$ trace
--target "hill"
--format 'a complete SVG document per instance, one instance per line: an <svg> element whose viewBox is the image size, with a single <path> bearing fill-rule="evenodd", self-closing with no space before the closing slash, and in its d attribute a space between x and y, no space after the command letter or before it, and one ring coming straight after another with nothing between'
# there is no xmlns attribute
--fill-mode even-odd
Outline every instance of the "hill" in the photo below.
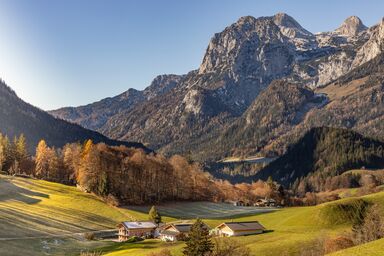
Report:
<svg viewBox="0 0 384 256"><path fill-rule="evenodd" d="M80 233L96 230L103 230L114 229L117 222L132 219L146 219L146 214L130 211L125 209L112 207L93 195L82 192L74 187L45 181L5 176L0 175L0 255L41 255L47 253L57 255L65 255L72 254L88 247L98 246L98 243L83 244Z"/></svg>
<svg viewBox="0 0 384 256"><path fill-rule="evenodd" d="M312 129L308 132L297 142L290 147L285 154L271 163L256 174L252 179L266 179L270 176L281 184L288 185L292 184L295 180L318 173L324 177L336 176L347 170L360 167L375 168L379 168L384 167L384 143L376 140L365 137L360 134L350 130L335 128L320 127Z"/></svg>
<svg viewBox="0 0 384 256"><path fill-rule="evenodd" d="M184 243L169 244L150 240L133 244L96 241L83 241L79 233L95 230L102 230L114 228L119 221L130 219L147 219L147 214L123 208L110 207L93 195L84 193L73 187L50 182L7 176L0 176L0 184L1 188L0 197L0 255L39 255L46 253L57 255L74 255L81 250L101 250L112 255L145 255L153 251L157 251L165 247L179 253ZM341 218L345 221L340 222L340 216L352 216L361 204L376 203L384 207L384 192L357 198L349 198L312 207L302 207L288 208L269 213L239 217L228 217L234 220L258 220L271 231L261 235L233 238L249 247L254 254L269 255L280 255L284 252L288 255L297 255L301 250L313 247L313 242L324 236L334 236L341 233L350 228L354 218ZM230 219L205 219L206 223L212 227ZM196 205L192 205L188 208L192 215ZM202 210L198 207L196 215ZM167 222L173 218L165 218ZM185 208L187 203L183 203Z"/></svg>
<svg viewBox="0 0 384 256"><path fill-rule="evenodd" d="M39 140L45 139L50 146L61 147L66 143L77 142L82 142L88 139L90 139L96 142L104 142L110 145L118 145L122 144L131 147L136 147L146 149L141 143L127 142L112 140L97 132L86 129L76 124L73 124L63 120L57 119L45 112L21 100L11 88L2 81L0 83L0 132L5 135L12 138L21 134L25 135L30 147L32 153Z"/></svg>

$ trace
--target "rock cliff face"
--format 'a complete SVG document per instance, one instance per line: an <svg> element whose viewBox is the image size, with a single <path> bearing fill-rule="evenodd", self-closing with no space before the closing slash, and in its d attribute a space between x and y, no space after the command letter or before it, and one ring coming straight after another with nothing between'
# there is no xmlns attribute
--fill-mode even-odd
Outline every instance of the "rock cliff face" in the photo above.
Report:
<svg viewBox="0 0 384 256"><path fill-rule="evenodd" d="M348 36L346 37L356 36L363 31L365 31L367 28L360 19L356 16L350 16L345 20L339 28L335 30L335 32L341 35Z"/></svg>
<svg viewBox="0 0 384 256"><path fill-rule="evenodd" d="M382 19L380 23L369 30L369 34L370 36L368 40L357 52L356 57L353 62L352 66L357 67L376 57L384 51L384 19Z"/></svg>
<svg viewBox="0 0 384 256"><path fill-rule="evenodd" d="M190 154L197 159L219 158L232 152L253 152L273 147L268 145L279 136L283 136L298 126L306 122L308 115L324 108L324 102L328 102L328 96L315 92L319 89L330 84L380 55L383 51L384 21L370 28L366 27L358 17L353 16L348 18L335 31L313 34L305 29L288 14L279 13L273 16L256 18L246 15L211 38L200 67L183 76L167 75L157 77L151 85L143 91L129 90L121 95L79 108L67 108L50 112L54 115L102 132L117 139L128 139L140 141L159 151L171 154L175 153ZM291 106L286 110L281 110L282 106ZM265 117L261 115L260 111L267 113ZM218 153L212 154L206 153L214 151ZM211 147L221 148L216 150Z"/></svg>

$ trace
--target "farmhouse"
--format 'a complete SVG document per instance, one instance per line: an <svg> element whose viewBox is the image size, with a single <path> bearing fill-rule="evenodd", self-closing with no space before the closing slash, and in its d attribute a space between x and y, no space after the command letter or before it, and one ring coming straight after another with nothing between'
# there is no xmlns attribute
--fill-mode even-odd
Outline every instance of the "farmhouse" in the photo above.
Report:
<svg viewBox="0 0 384 256"><path fill-rule="evenodd" d="M254 206L263 207L272 207L276 206L276 200L272 199L259 199L255 202Z"/></svg>
<svg viewBox="0 0 384 256"><path fill-rule="evenodd" d="M187 237L188 237L190 231L193 224L194 223L170 223L172 224L165 225L160 233L159 238L164 241L170 241L175 242L173 241L181 240ZM207 230L210 228L206 225L205 225Z"/></svg>
<svg viewBox="0 0 384 256"><path fill-rule="evenodd" d="M129 238L133 236L144 237L150 237L154 236L157 226L152 222L145 221L143 222L123 222L118 225L119 233L118 232L119 241L125 241L129 239Z"/></svg>
<svg viewBox="0 0 384 256"><path fill-rule="evenodd" d="M214 233L219 236L242 236L247 235L258 234L262 233L266 229L257 221L250 221L248 222L226 222L221 224L215 228L216 232Z"/></svg>

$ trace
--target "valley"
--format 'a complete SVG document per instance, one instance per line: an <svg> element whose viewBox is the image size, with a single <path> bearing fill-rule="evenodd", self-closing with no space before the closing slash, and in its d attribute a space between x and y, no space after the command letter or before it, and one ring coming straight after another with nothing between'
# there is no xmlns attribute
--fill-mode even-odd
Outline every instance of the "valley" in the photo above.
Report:
<svg viewBox="0 0 384 256"><path fill-rule="evenodd" d="M108 255L144 255L166 248L180 256L180 249L184 246L182 242L170 244L156 240L146 240L142 242L130 243L119 243L108 241L88 241L83 238L83 233L98 230L113 229L118 222L132 219L145 220L147 215L134 209L118 208L109 206L96 197L77 190L76 188L49 182L15 177L0 176L2 185L7 182L7 190L2 190L0 197L1 225L0 239L3 246L0 247L0 253L8 253L7 255L19 255L23 253L30 255L40 255L44 253L50 255L77 255L76 252L85 251L103 251ZM302 250L313 248L313 242L325 237L336 237L350 228L352 219L339 219L340 214L349 214L334 206L341 205L348 205L352 206L360 200L378 204L384 210L384 191L375 194L359 197L348 198L316 206L285 208L269 213L260 213L256 215L250 211L247 216L237 217L228 215L223 218L204 218L205 222L212 227L231 218L237 221L242 221L258 219L270 232L260 235L232 238L249 247L254 254L271 255L295 255ZM359 250L363 252L377 251L382 245L382 240L377 240L372 248L367 244L358 249L358 247L339 252L334 255L347 255L348 251ZM170 221L175 220L167 215L184 216L172 211L172 207L167 206L168 210L164 212L164 221ZM213 211L212 206L202 206L208 212ZM182 202L179 207L185 207ZM353 207L348 211L354 211ZM15 254L9 254L10 250ZM192 203L191 209L195 208Z"/></svg>
<svg viewBox="0 0 384 256"><path fill-rule="evenodd" d="M105 19L106 8L94 19L71 26L83 30L64 33L67 22L49 22L55 30L47 44L29 51L37 56L41 49L56 63L43 71L44 75L67 62L66 56L55 59L66 46L68 56L76 51L76 62L39 81L34 78L20 84L8 84L0 78L0 255L139 256L265 256L384 255L384 17L367 27L358 16L349 16L337 27L313 34L287 13L279 12L263 16L237 16L224 24L221 19L211 26L190 22L191 30L174 28L181 21L166 3L167 10L156 8L156 13L142 7L151 18L139 17L123 26L120 21L134 16L135 12L114 14L130 8L112 11L113 18ZM44 93L44 102L57 106L51 91L59 91L71 103L69 95L84 103L87 94L103 90L101 100L79 106L68 105L47 111L41 109L23 100L25 90L37 99ZM11 83L34 71L32 67L9 74L3 62L4 73ZM180 74L154 75L184 61L189 64L179 68ZM191 49L195 37L206 40L203 50ZM59 84L73 88L76 84L78 92L65 94ZM203 54L198 65L189 63L192 55ZM171 30L172 43L161 44ZM85 40L86 49L76 46L76 40ZM80 16L91 14L93 9L84 8ZM151 31L165 20L169 23L155 31ZM30 33L40 35L47 28L40 24L41 30ZM60 20L57 5L51 12ZM12 88L23 88L20 98ZM40 90L40 82L53 87ZM147 88L134 83L146 80ZM91 83L84 83L85 76L92 76ZM184 37L192 41L185 45L180 42ZM100 21L114 23L104 28ZM221 13L217 5L211 15ZM24 54L19 48L16 60ZM203 37L196 32L207 29ZM53 40L60 36L68 36L63 40ZM54 53L54 46L64 47ZM64 78L56 85L60 73ZM162 17L149 23L157 15ZM116 95L108 97L105 92Z"/></svg>

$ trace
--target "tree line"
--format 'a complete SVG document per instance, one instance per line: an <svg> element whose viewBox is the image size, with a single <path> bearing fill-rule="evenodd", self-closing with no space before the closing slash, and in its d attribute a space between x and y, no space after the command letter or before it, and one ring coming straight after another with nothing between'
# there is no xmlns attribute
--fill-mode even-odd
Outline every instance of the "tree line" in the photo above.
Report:
<svg viewBox="0 0 384 256"><path fill-rule="evenodd" d="M27 143L24 136L20 135L11 142L6 136L0 135L0 169L3 173L13 175L27 175L37 178L80 187L84 191L91 192L109 200L112 204L140 204L154 202L184 200L204 200L220 202L241 200L250 204L259 198L274 197L283 200L284 192L276 183L259 181L249 184L245 183L233 184L227 181L213 178L209 173L205 172L199 164L192 162L181 156L177 155L167 158L160 154L152 153L145 153L142 149L130 148L123 146L109 146L103 143L94 144L90 139L83 143L73 143L67 144L62 148L51 147L43 140L39 141L34 155L29 155L27 149Z"/></svg>

